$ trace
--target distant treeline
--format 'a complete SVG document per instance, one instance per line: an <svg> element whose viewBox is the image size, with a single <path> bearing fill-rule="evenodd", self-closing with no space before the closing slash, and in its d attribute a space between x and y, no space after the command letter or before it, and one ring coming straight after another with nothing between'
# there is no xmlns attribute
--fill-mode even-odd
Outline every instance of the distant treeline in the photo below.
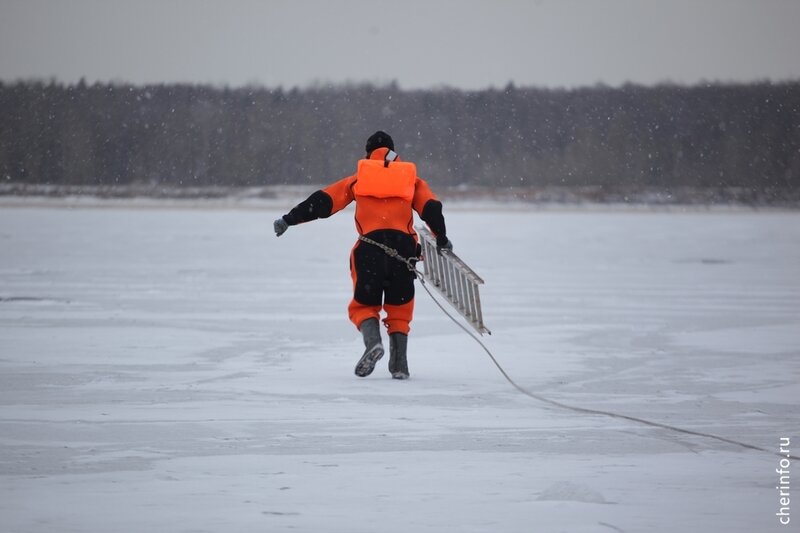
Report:
<svg viewBox="0 0 800 533"><path fill-rule="evenodd" d="M630 85L619 88L597 87L567 90L507 87L502 90L463 91L451 89L405 91L394 86L350 85L299 89L229 88L183 85L62 84L38 82L0 83L0 176L6 182L47 184L90 185L137 184L175 186L302 184L326 183L352 173L369 134L381 128L393 135L400 157L417 162L419 174L437 185L469 184L503 188L553 185L616 187L744 187L759 190L783 190L800 188L800 82L646 87Z"/></svg>

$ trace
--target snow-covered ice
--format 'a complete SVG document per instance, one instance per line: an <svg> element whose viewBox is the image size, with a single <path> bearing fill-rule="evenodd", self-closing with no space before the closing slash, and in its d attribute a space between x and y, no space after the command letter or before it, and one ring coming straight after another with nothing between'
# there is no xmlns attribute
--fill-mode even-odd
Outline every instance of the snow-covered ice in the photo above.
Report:
<svg viewBox="0 0 800 533"><path fill-rule="evenodd" d="M363 347L345 312L350 293L348 258L355 236L350 213L292 228L278 240L270 229L282 209L35 208L22 206L0 209L0 532L244 532L248 531L415 532L562 532L788 531L800 523L800 503L793 508L795 523L779 525L778 456L605 417L581 415L539 403L509 387L480 347L447 319L420 288L410 344L410 381L391 380L383 360L370 378L356 379L352 369ZM487 280L482 293L485 321L494 334L484 341L518 383L536 393L572 405L612 411L736 439L778 452L781 437L790 437L795 455L800 445L800 214L793 212L592 212L445 208L456 251Z"/></svg>

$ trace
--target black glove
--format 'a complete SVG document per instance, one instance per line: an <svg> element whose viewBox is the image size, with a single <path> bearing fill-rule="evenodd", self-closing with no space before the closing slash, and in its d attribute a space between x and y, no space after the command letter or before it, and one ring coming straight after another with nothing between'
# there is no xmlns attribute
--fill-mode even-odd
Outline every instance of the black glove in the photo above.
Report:
<svg viewBox="0 0 800 533"><path fill-rule="evenodd" d="M444 251L452 252L453 246L452 242L445 236L437 236L436 242L437 248L437 253L441 254L443 250Z"/></svg>
<svg viewBox="0 0 800 533"><path fill-rule="evenodd" d="M288 229L289 225L282 217L274 221L274 229L276 236L280 236Z"/></svg>

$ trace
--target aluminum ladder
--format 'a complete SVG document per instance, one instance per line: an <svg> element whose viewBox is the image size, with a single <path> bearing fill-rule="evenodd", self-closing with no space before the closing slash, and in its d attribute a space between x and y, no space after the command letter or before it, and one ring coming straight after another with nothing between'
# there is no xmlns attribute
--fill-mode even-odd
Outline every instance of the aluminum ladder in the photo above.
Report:
<svg viewBox="0 0 800 533"><path fill-rule="evenodd" d="M424 270L423 275L451 305L457 310L479 334L492 333L483 322L479 290L479 285L484 284L483 280L454 253L446 250L438 254L436 244L436 237L426 228L418 226L417 231L420 238Z"/></svg>

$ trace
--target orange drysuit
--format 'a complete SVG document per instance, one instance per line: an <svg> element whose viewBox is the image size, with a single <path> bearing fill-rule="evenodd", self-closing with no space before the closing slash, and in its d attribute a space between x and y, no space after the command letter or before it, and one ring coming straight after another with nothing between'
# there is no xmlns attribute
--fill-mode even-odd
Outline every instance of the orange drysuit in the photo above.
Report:
<svg viewBox="0 0 800 533"><path fill-rule="evenodd" d="M413 227L413 211L417 212L430 228L440 242L447 242L442 205L424 180L418 177L414 163L401 161L387 148L379 148L372 151L368 159L359 160L357 172L318 191L292 209L283 219L290 225L328 217L356 201L355 222L358 233L397 250L403 258L419 256L416 232ZM359 328L361 323L368 318L380 318L381 308L387 313L384 322L390 333L408 333L413 315L414 299L414 275L404 263L390 257L380 247L358 240L352 250L350 264L354 291L353 298L348 307L350 320Z"/></svg>

